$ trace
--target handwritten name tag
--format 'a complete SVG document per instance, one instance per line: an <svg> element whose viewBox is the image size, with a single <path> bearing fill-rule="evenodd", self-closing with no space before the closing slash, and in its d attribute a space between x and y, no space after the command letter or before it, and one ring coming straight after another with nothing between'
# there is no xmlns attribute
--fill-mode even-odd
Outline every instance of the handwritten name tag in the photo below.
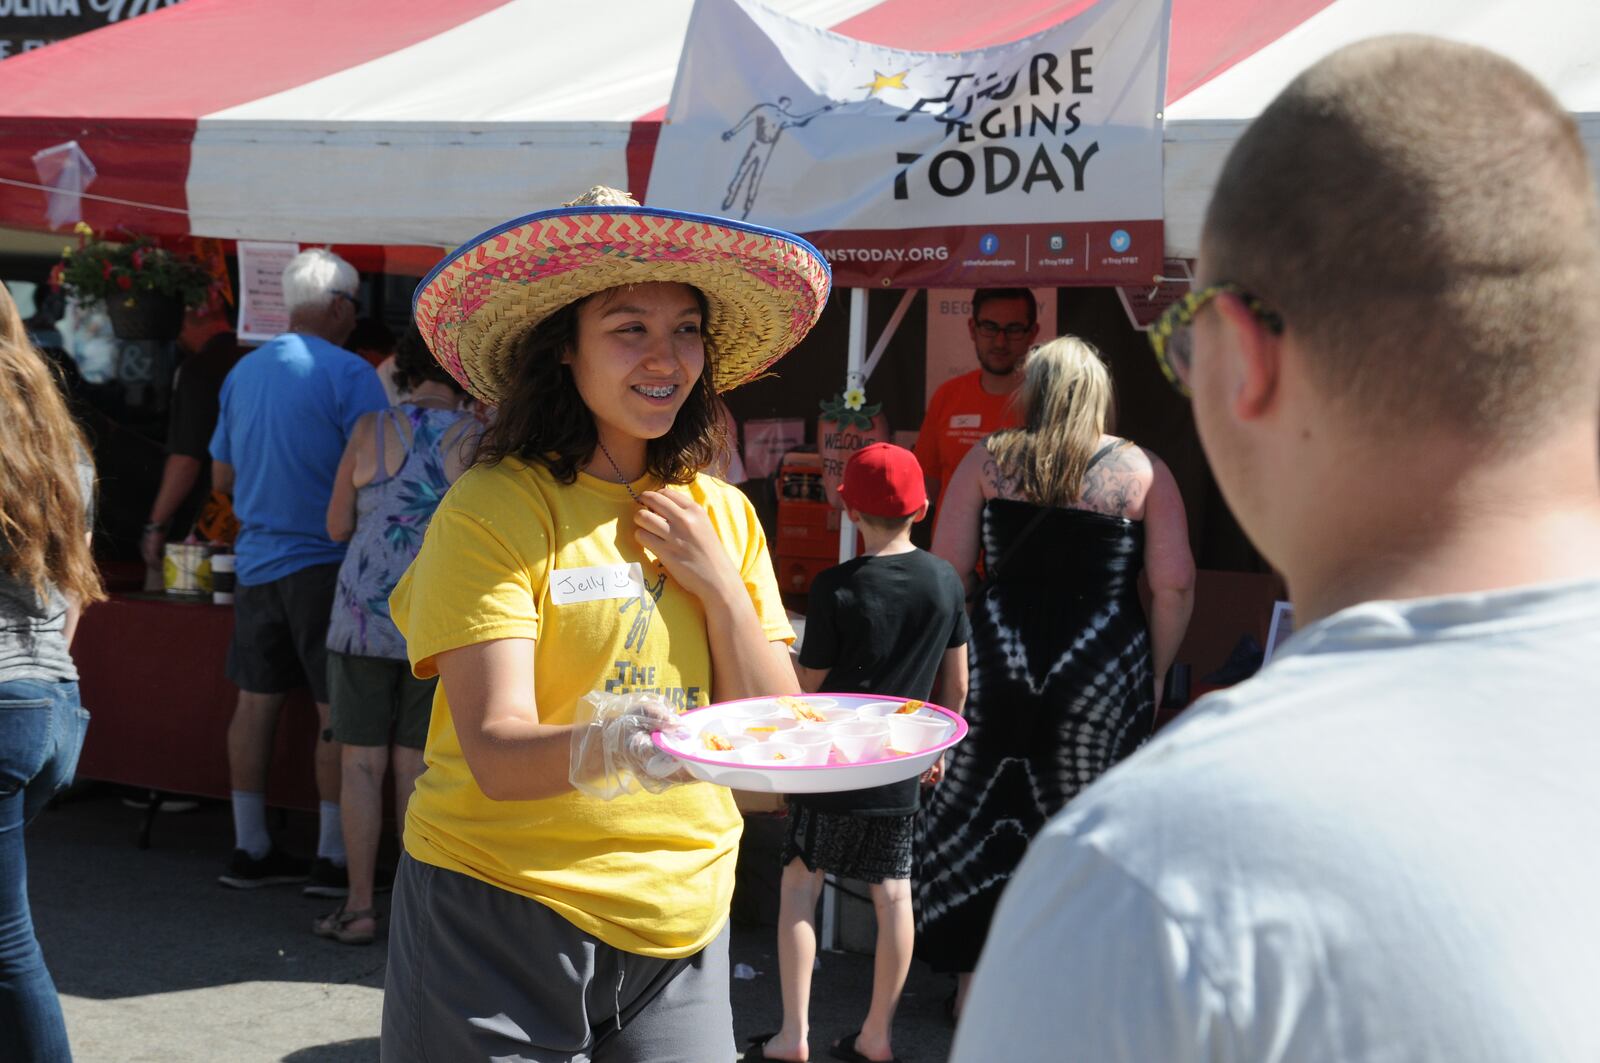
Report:
<svg viewBox="0 0 1600 1063"><path fill-rule="evenodd" d="M948 427L955 428L980 428L982 419L980 414L960 414L951 416Z"/></svg>
<svg viewBox="0 0 1600 1063"><path fill-rule="evenodd" d="M611 599L634 598L643 594L642 568L639 563L556 569L552 574L549 593L554 604L563 605Z"/></svg>

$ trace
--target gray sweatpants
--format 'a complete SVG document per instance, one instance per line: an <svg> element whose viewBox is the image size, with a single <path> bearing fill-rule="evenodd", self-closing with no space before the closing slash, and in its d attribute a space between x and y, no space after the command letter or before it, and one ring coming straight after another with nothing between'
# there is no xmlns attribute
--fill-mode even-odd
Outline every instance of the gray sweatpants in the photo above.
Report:
<svg viewBox="0 0 1600 1063"><path fill-rule="evenodd" d="M381 1038L381 1061L391 1063L732 1063L735 1055L729 994L728 928L696 956L673 962L620 951L584 933L543 904L466 876L403 856L393 892Z"/></svg>

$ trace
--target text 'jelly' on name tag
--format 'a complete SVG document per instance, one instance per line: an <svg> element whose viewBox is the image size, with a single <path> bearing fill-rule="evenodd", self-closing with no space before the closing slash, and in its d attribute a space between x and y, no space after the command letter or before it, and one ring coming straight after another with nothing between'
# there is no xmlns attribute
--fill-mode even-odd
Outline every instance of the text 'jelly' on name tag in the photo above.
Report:
<svg viewBox="0 0 1600 1063"><path fill-rule="evenodd" d="M558 569L553 572L550 585L551 598L554 604L563 605L611 599L633 598L643 594L642 568L639 563L593 566L570 569Z"/></svg>

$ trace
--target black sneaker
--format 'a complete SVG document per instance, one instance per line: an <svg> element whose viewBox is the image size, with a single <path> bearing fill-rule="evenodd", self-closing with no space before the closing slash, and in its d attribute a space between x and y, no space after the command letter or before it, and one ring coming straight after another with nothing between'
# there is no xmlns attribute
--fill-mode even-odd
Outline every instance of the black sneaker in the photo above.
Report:
<svg viewBox="0 0 1600 1063"><path fill-rule="evenodd" d="M226 872L218 877L219 884L236 889L248 889L301 882L307 879L309 865L306 860L292 856L274 847L261 859L252 859L245 850L236 849L232 852Z"/></svg>
<svg viewBox="0 0 1600 1063"><path fill-rule="evenodd" d="M195 811L199 806L199 801L180 798L160 798L157 811L163 813L181 813ZM122 802L125 806L136 809L148 811L158 800L153 796L145 797L122 797Z"/></svg>
<svg viewBox="0 0 1600 1063"><path fill-rule="evenodd" d="M306 896L336 898L342 898L348 896L348 880L346 868L336 865L326 858L317 857L311 866L307 882L302 892Z"/></svg>

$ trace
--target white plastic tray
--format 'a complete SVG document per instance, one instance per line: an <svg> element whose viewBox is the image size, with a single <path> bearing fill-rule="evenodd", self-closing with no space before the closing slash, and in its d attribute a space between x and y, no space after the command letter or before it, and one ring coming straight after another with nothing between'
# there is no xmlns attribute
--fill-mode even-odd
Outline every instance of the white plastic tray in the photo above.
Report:
<svg viewBox="0 0 1600 1063"><path fill-rule="evenodd" d="M946 725L941 737L919 752L905 753L891 747L869 759L849 763L831 741L826 763L816 766L749 762L750 750L787 740L782 730L749 734L746 728L776 726L791 730L779 721L795 717L790 698L756 698L714 704L679 716L677 727L654 735L655 745L681 760L691 774L700 780L741 790L789 794L838 792L876 786L919 776L945 751L965 737L968 727L962 717L940 706L923 702L914 714L898 713L908 699L822 693L796 697L832 720L822 723L797 721L792 729L830 733L838 723L869 722L895 715L915 715ZM709 732L738 741L740 748L729 751L710 750L705 743Z"/></svg>

